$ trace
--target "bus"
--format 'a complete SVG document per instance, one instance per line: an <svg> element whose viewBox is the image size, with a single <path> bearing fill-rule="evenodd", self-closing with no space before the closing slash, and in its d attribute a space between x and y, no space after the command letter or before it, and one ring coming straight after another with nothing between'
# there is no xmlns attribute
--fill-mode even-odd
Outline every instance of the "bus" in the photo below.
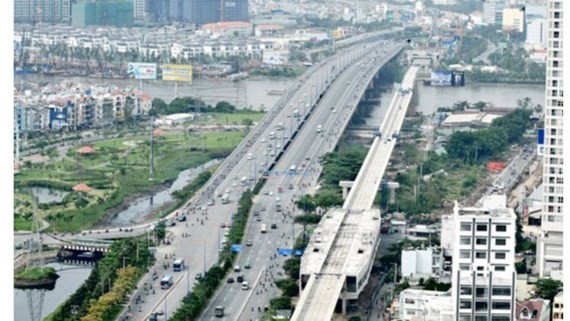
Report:
<svg viewBox="0 0 570 321"><path fill-rule="evenodd" d="M228 204L229 202L229 194L224 194L221 199L221 203L224 204Z"/></svg>
<svg viewBox="0 0 570 321"><path fill-rule="evenodd" d="M173 271L175 272L179 272L183 270L184 268L184 259L176 259L173 264Z"/></svg>
<svg viewBox="0 0 570 321"><path fill-rule="evenodd" d="M294 174L293 175L297 173L297 167L296 165L292 165L289 170L290 174Z"/></svg>
<svg viewBox="0 0 570 321"><path fill-rule="evenodd" d="M169 289L173 284L173 279L172 275L167 275L163 277L160 282L161 289Z"/></svg>

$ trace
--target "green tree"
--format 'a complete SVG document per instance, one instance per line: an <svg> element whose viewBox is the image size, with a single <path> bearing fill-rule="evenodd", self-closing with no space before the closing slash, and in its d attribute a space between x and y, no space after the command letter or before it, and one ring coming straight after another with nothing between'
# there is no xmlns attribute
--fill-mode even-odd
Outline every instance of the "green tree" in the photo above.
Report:
<svg viewBox="0 0 570 321"><path fill-rule="evenodd" d="M553 299L563 288L563 283L560 281L548 278L544 278L538 280L535 285L533 296L535 298L541 298L549 300L552 304Z"/></svg>
<svg viewBox="0 0 570 321"><path fill-rule="evenodd" d="M297 200L295 202L295 206L296 204L297 208L308 213L312 213L315 211L316 207L314 200L312 196L308 194L302 196Z"/></svg>
<svg viewBox="0 0 570 321"><path fill-rule="evenodd" d="M251 127L252 125L253 127L253 120L252 120L248 118L244 118L242 121L242 126L243 124L246 128L245 127L246 132L250 132L249 131Z"/></svg>
<svg viewBox="0 0 570 321"><path fill-rule="evenodd" d="M328 190L320 190L316 195L314 199L315 205L320 208L329 209L329 208L342 205L344 201L342 197L338 192L326 189Z"/></svg>

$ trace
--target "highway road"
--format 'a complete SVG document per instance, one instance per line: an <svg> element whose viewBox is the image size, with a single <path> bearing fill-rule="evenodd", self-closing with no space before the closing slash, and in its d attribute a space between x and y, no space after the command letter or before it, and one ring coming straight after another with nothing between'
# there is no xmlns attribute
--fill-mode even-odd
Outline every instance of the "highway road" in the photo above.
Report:
<svg viewBox="0 0 570 321"><path fill-rule="evenodd" d="M171 244L157 248L156 258L172 261L175 257L184 258L188 266L185 271L176 273L164 270L161 266L162 262L153 268L161 276L153 284L153 290L158 288L157 282L164 274L172 274L175 278L175 285L167 291L162 290L154 295L149 294L142 304L132 307L133 318L143 320L152 312L158 309L165 309L165 314L178 308L184 295L191 289L196 273L202 273L218 260L218 251L224 238L224 232L220 227L222 223L231 222L231 214L237 211L237 201L246 187L253 187L255 182L260 176L259 170L263 169L261 162L271 163L273 156L278 154L278 140L282 148L298 121L290 118L294 108L298 110L302 118L314 103L318 93L330 84L339 71L370 49L362 46L355 46L348 52L329 58L327 65L311 73L301 81L301 85L293 85L291 93L286 94L284 99L289 99L287 104L278 104L261 122L237 149L224 162L221 167L201 193L178 213L187 215L188 221L169 229L173 234ZM284 193L281 199L282 205L291 207L290 199L292 191L284 187ZM289 231L279 219L278 229L267 232L267 235L277 235L281 229ZM227 192L230 197L230 203L223 205L217 196ZM310 117L320 118L319 114L330 115L330 110L323 111L316 109L315 115ZM251 264L258 270L261 266L258 260ZM215 199L215 205L206 205L209 199ZM147 226L142 225L137 228L140 234ZM267 207L265 213L277 214ZM283 125L283 130L275 130L278 124ZM270 139L270 132L275 132L275 139ZM246 177L246 186L242 185L242 177ZM116 230L104 234L119 234ZM275 189L272 195L261 195L277 197ZM295 159L284 162L301 162ZM275 177L287 179L288 175ZM269 183L267 188L276 188ZM268 151L269 143L273 147ZM187 233L190 237L181 237ZM274 246L275 242L265 246ZM248 259L244 251L244 260ZM254 228L252 223L248 228ZM267 216L266 220L273 219Z"/></svg>
<svg viewBox="0 0 570 321"><path fill-rule="evenodd" d="M276 248L291 248L294 235L301 230L301 225L293 226L292 219L298 212L294 210L293 200L305 193L306 189L315 187L321 168L317 161L319 156L334 149L361 96L354 97L354 92L366 85L359 81L370 71L357 64L353 64L333 83L316 108L321 111L312 115L291 144L288 150L277 164L276 168L280 173L288 172L292 165L305 174L293 175L289 173L277 175L271 174L255 201L255 209L265 208L265 211L259 211L260 222L255 215L250 218L245 238L252 240L252 246L244 249L236 264L240 266L243 271L232 273L231 277L235 279L237 275L243 275L252 288L246 291L241 289L241 285L237 283L226 283L207 309L201 320L253 320L257 319L271 298L279 294L272 280L281 278L281 267L286 258L278 256ZM215 306L225 306L225 318L216 318L214 312ZM285 207L285 212L276 212L275 207L278 203ZM391 53L399 50L400 45L385 49ZM267 233L261 233L261 224L265 224L269 229ZM247 262L251 264L251 269L243 269ZM318 126L322 127L321 134L316 131ZM362 60L372 62L372 58L368 57ZM276 224L276 229L270 229L271 224ZM283 192L279 193L279 186Z"/></svg>

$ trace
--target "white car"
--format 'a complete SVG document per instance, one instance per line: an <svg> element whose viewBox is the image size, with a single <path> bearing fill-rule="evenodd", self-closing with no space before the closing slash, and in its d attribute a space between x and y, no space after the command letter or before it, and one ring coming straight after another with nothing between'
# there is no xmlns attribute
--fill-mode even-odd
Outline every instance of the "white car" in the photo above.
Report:
<svg viewBox="0 0 570 321"><path fill-rule="evenodd" d="M262 137L261 140L262 143L265 143L266 142L266 138L264 137Z"/></svg>
<svg viewBox="0 0 570 321"><path fill-rule="evenodd" d="M271 156L275 156L275 152L273 150L268 154Z"/></svg>
<svg viewBox="0 0 570 321"><path fill-rule="evenodd" d="M277 149L280 149L282 147L280 143L277 143L276 146Z"/></svg>
<svg viewBox="0 0 570 321"><path fill-rule="evenodd" d="M269 196L273 196L274 194L274 193L270 191L269 194Z"/></svg>
<svg viewBox="0 0 570 321"><path fill-rule="evenodd" d="M237 187L238 183L237 185L237 182L233 181L235 182L232 182L232 187Z"/></svg>

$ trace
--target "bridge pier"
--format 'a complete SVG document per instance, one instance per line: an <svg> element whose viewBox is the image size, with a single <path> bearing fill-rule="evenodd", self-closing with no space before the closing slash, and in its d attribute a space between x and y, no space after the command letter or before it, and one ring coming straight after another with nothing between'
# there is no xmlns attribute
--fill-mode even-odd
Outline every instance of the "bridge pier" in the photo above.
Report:
<svg viewBox="0 0 570 321"><path fill-rule="evenodd" d="M395 182L388 182L387 185L389 192L389 204L394 204L395 202L395 195L396 195L395 191L398 187L399 189L399 183Z"/></svg>

